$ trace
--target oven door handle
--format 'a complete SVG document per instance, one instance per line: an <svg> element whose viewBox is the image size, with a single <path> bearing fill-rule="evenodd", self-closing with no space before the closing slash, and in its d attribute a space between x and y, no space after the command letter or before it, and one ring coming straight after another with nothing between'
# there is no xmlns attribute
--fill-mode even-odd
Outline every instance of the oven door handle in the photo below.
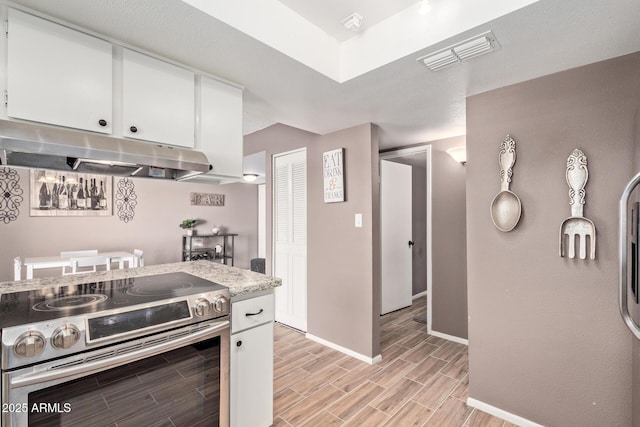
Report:
<svg viewBox="0 0 640 427"><path fill-rule="evenodd" d="M188 335L155 345L121 354L117 354L109 358L90 362L59 369L41 372L31 373L11 378L9 386L13 389L43 383L80 375L94 373L116 367L139 360L192 344L220 335L220 332L229 328L229 321L227 320Z"/></svg>

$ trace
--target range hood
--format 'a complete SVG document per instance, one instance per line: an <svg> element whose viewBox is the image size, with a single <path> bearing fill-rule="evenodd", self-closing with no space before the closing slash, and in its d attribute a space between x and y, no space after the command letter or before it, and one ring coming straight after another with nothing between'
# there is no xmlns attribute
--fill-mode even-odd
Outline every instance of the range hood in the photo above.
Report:
<svg viewBox="0 0 640 427"><path fill-rule="evenodd" d="M150 143L63 128L0 119L0 166L9 166L48 169L69 172L102 174L119 176L160 178L178 180L186 179L209 171L211 167L207 158L202 152L193 150Z"/></svg>

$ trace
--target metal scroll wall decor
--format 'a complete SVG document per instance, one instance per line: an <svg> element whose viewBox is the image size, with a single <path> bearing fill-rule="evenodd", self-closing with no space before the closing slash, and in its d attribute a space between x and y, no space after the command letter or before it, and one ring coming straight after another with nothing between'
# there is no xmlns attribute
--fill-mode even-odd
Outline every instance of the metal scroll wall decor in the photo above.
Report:
<svg viewBox="0 0 640 427"><path fill-rule="evenodd" d="M569 202L571 209L571 216L563 221L560 227L560 257L576 258L576 238L578 241L579 259L586 259L587 255L587 236L589 239L590 247L589 258L593 260L596 254L596 231L594 223L590 220L584 217L583 210L586 200L586 192L585 188L588 178L587 157L581 150L576 148L567 159L566 180L569 187Z"/></svg>
<svg viewBox="0 0 640 427"><path fill-rule="evenodd" d="M116 198L116 206L119 219L127 223L133 220L135 213L135 208L137 204L137 196L135 192L135 186L132 180L128 178L121 178L118 182L115 196Z"/></svg>
<svg viewBox="0 0 640 427"><path fill-rule="evenodd" d="M16 220L19 215L19 208L24 199L22 195L24 190L20 187L20 178L16 170L9 168L0 168L0 220L6 224Z"/></svg>

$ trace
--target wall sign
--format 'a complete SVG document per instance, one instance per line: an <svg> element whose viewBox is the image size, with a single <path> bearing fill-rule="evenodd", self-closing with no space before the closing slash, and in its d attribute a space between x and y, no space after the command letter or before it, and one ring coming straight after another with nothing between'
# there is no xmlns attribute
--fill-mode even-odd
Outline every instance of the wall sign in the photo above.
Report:
<svg viewBox="0 0 640 427"><path fill-rule="evenodd" d="M224 206L225 198L225 194L201 193L190 193L191 199L191 205L204 206L213 206L220 207Z"/></svg>
<svg viewBox="0 0 640 427"><path fill-rule="evenodd" d="M105 175L83 174L51 171L47 170L30 170L30 216L40 216L44 217L59 216L111 216L113 212L113 195L112 190L113 178Z"/></svg>
<svg viewBox="0 0 640 427"><path fill-rule="evenodd" d="M343 166L344 152L344 148L341 148L323 153L323 167L324 189L324 203L344 202L345 198L344 185L344 170Z"/></svg>

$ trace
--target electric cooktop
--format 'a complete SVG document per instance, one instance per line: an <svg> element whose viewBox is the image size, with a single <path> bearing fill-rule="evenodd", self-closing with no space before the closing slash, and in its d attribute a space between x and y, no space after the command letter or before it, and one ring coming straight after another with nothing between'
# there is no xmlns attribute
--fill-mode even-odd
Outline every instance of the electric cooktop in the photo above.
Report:
<svg viewBox="0 0 640 427"><path fill-rule="evenodd" d="M143 304L153 303L208 292L228 289L223 285L182 272L92 282L74 285L44 288L36 290L15 292L0 295L0 328L4 328L70 316L89 314Z"/></svg>

